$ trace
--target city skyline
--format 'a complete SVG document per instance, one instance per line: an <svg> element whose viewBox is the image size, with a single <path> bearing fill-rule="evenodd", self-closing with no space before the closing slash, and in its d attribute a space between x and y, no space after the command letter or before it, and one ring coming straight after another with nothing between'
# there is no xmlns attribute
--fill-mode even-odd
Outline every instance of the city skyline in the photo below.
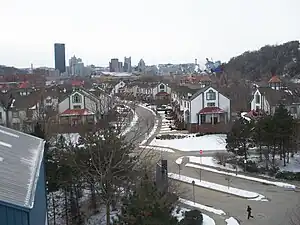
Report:
<svg viewBox="0 0 300 225"><path fill-rule="evenodd" d="M92 64L99 66L107 66L110 59L117 58L121 61L127 56L132 58L132 65L136 65L142 57L147 65L163 63L193 63L196 57L199 63L204 63L206 58L225 61L246 51L256 50L263 46L268 44L272 45L300 39L300 30L296 29L300 16L297 11L300 6L300 2L293 0L279 1L281 0L249 1L233 0L229 1L213 0L209 1L195 0L188 0L184 2L177 0L160 2L156 0L139 2L135 0L107 2L103 3L93 0L89 0L82 4L77 5L68 0L62 2L57 0L42 2L35 0L22 1L16 0L3 2L2 11L0 17L1 21L10 21L1 25L6 34L0 36L0 64L19 67L30 67L31 62L35 67L43 66L54 67L54 58L53 43L64 43L66 47L66 60L75 55L81 57L85 65Z"/></svg>

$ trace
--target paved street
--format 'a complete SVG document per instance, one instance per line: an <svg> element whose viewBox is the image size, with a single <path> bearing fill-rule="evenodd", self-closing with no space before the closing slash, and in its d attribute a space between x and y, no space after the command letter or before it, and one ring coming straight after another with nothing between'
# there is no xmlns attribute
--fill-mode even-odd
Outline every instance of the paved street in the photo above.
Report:
<svg viewBox="0 0 300 225"><path fill-rule="evenodd" d="M288 219L288 211L291 211L299 202L300 196L300 192L298 192L270 185L266 185L256 182L238 178L232 178L229 186L250 191L256 192L265 196L270 201L257 201L249 200L230 195L231 194L222 193L204 188L195 186L195 202L218 209L221 209L226 212L227 216L221 216L208 212L202 211L206 214L213 218L217 225L225 225L226 223L224 219L232 216L238 220L243 225L249 225L253 224L262 225L290 225ZM137 107L136 111L139 117L139 120L137 124L139 135L137 142L141 141L145 138L146 134L150 132L154 124L155 118L151 112L141 107ZM162 156L163 158L168 160L168 168L169 172L178 173L178 166L174 161L181 156L194 155L198 155L198 152L185 152L175 151L175 153L153 151L157 160ZM225 178L228 176L202 170L202 180L224 185L227 186L228 182ZM193 201L193 189L191 184L172 181L172 183L179 184L179 192L182 198L183 198ZM182 166L180 173L183 175L199 179L199 169ZM247 205L251 206L253 210L254 219L250 220L246 220L246 210ZM215 154L215 151L205 152L205 156L211 156ZM130 132L133 137L136 132L135 129ZM154 135L152 139L156 136Z"/></svg>

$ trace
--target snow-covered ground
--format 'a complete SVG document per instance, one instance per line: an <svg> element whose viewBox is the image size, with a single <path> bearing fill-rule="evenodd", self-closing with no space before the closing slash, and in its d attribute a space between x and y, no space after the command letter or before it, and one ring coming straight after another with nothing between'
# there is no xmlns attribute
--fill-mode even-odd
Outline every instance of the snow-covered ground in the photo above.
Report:
<svg viewBox="0 0 300 225"><path fill-rule="evenodd" d="M131 110L132 114L134 115L133 118L128 127L126 127L126 129L120 134L124 136L125 135L135 126L138 120L138 116L136 112L132 109Z"/></svg>
<svg viewBox="0 0 300 225"><path fill-rule="evenodd" d="M261 200L265 199L265 197L255 192L253 192L236 188L230 187L206 181L201 180L186 176L173 173L168 173L168 176L172 179L178 180L183 182L191 184L194 180L196 186L198 186L217 191L221 192L226 193L240 197L250 199Z"/></svg>
<svg viewBox="0 0 300 225"><path fill-rule="evenodd" d="M287 165L287 162L285 168L283 165L283 160L281 160L277 159L277 162L279 166L281 171L299 172L300 172L300 154L295 154L293 158L290 157L290 161Z"/></svg>
<svg viewBox="0 0 300 225"><path fill-rule="evenodd" d="M227 224L228 225L239 225L239 223L235 218L231 217L227 219L225 219L225 220Z"/></svg>
<svg viewBox="0 0 300 225"><path fill-rule="evenodd" d="M189 162L192 163L200 164L213 167L229 170L233 171L237 171L235 170L237 169L233 168L233 165L227 163L225 166L219 164L215 158L210 156L201 157L193 156L185 156L189 158ZM239 169L238 167L238 171L241 171L240 167Z"/></svg>
<svg viewBox="0 0 300 225"><path fill-rule="evenodd" d="M295 189L296 187L296 186L291 184L280 182L271 181L259 178L247 176L242 174L237 174L230 172L221 171L216 169L206 167L199 165L189 163L185 165L188 167L190 167L200 169L216 173L225 175L239 178L253 181L265 184L272 185L289 189Z"/></svg>
<svg viewBox="0 0 300 225"><path fill-rule="evenodd" d="M216 134L212 135L206 135L198 137L185 138L181 139L163 140L155 139L149 144L152 145L164 147L168 147L180 150L181 151L197 151L201 150L205 151L218 150L226 150L226 135L222 134Z"/></svg>
<svg viewBox="0 0 300 225"><path fill-rule="evenodd" d="M200 204L196 202L195 203L192 201L180 198L179 197L179 202L181 202L183 204L191 206L191 207L200 209L201 213L204 209L204 211L210 212L216 215L221 216L226 216L226 214L223 210L219 209L217 209L207 206ZM227 219L225 219L225 221L227 224L228 225L239 225L238 221L235 218L231 217Z"/></svg>
<svg viewBox="0 0 300 225"><path fill-rule="evenodd" d="M288 164L287 162L285 168L284 165L283 159L281 160L280 161L280 156L278 155L275 156L275 166L280 168L280 171L299 172L300 172L300 153L296 153L293 158L291 156ZM257 163L258 166L260 166L264 167L265 165L265 161L261 162L259 160L259 155L256 155L252 154L247 158L250 160ZM272 157L271 153L269 157L270 159L271 162Z"/></svg>

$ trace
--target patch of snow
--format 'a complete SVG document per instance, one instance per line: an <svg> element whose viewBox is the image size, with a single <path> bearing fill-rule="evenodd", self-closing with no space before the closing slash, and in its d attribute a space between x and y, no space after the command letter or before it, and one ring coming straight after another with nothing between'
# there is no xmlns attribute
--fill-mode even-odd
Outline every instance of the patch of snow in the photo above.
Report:
<svg viewBox="0 0 300 225"><path fill-rule="evenodd" d="M228 225L241 225L239 223L235 218L231 217L227 219L225 219L225 220L227 224Z"/></svg>
<svg viewBox="0 0 300 225"><path fill-rule="evenodd" d="M283 163L284 165L283 160L276 160L279 166L281 171L299 172L300 172L300 154L295 154L293 158L290 157L290 162L285 164L287 165L284 168Z"/></svg>
<svg viewBox="0 0 300 225"><path fill-rule="evenodd" d="M80 136L80 134L78 133L64 133L62 134L58 134L58 138L57 136L58 139L60 135L61 135L65 138L65 142L68 146L71 142L72 145L74 145L78 144Z"/></svg>
<svg viewBox="0 0 300 225"><path fill-rule="evenodd" d="M197 179L190 177L173 173L168 173L168 176L172 179L178 180L190 184L194 181L196 186L198 186L213 190L221 192L226 193L240 197L249 199L253 199L259 197L259 194L257 193L244 190L236 188L226 186L210 182L201 180L201 181Z"/></svg>
<svg viewBox="0 0 300 225"><path fill-rule="evenodd" d="M164 147L168 147L172 148L177 149L180 151L197 151L201 150L205 151L216 150L226 150L226 135L224 134L217 134L213 135L206 135L198 137L186 138L180 139L164 140L154 139L151 143L151 145L154 145Z"/></svg>
<svg viewBox="0 0 300 225"><path fill-rule="evenodd" d="M202 159L199 158L201 157L193 156L186 156L189 158L189 162L192 163L205 165L213 167L220 168L233 171L236 171L231 164L227 164L224 166L217 163L217 159L216 161L213 157L208 156L202 157ZM238 167L238 171L241 171L240 167L239 169ZM201 159L201 164L200 162Z"/></svg>
<svg viewBox="0 0 300 225"><path fill-rule="evenodd" d="M229 172L222 171L216 170L218 169L209 168L202 166L189 163L185 165L188 167L191 167L208 171L215 173L221 174L225 175L239 178L253 181L265 184L273 185L276 186L291 189L295 189L296 187L296 186L291 184L280 182L271 181L259 178L254 177L246 176L242 174L237 174Z"/></svg>
<svg viewBox="0 0 300 225"><path fill-rule="evenodd" d="M130 124L129 125L129 126L120 134L124 136L125 135L135 126L138 120L138 116L136 112L133 111L133 109L131 109L132 114L134 114L134 116Z"/></svg>
<svg viewBox="0 0 300 225"><path fill-rule="evenodd" d="M197 208L201 210L205 210L205 211L213 213L217 215L226 215L226 213L222 210L221 209L217 209L207 206L188 200L181 198L179 198L179 202L181 202L183 204L191 206Z"/></svg>

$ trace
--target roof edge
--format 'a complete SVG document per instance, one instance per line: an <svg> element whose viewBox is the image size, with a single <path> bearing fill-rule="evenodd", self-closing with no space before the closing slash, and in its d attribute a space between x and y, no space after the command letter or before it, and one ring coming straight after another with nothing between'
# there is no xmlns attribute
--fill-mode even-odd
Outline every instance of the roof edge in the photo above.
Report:
<svg viewBox="0 0 300 225"><path fill-rule="evenodd" d="M39 146L38 145L39 153L38 151L36 162L34 166L34 172L33 176L32 176L29 184L28 191L26 197L26 201L24 207L32 209L34 205L35 195L37 184L40 175L40 171L42 163L44 156L44 152L45 140L41 139L39 140L41 140Z"/></svg>

